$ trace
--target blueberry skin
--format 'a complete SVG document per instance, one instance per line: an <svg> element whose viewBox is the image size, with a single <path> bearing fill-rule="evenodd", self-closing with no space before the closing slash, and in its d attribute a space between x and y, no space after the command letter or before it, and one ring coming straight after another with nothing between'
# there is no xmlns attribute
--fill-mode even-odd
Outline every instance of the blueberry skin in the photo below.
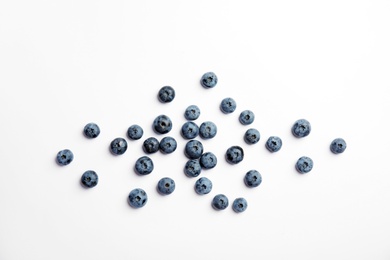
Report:
<svg viewBox="0 0 390 260"><path fill-rule="evenodd" d="M186 144L185 149L185 155L190 159L196 159L200 158L203 153L203 146L201 142L197 140L191 140Z"/></svg>
<svg viewBox="0 0 390 260"><path fill-rule="evenodd" d="M156 117L153 123L153 128L157 133L164 134L168 133L172 128L172 122L170 118L168 116L164 115L160 115Z"/></svg>
<svg viewBox="0 0 390 260"><path fill-rule="evenodd" d="M223 194L219 194L215 196L212 201L212 207L216 210L223 210L227 208L229 204L228 198L224 195Z"/></svg>
<svg viewBox="0 0 390 260"><path fill-rule="evenodd" d="M244 178L244 183L245 183L247 187L252 188L256 187L260 185L262 181L262 178L261 174L257 171L255 170L251 170L247 172Z"/></svg>
<svg viewBox="0 0 390 260"><path fill-rule="evenodd" d="M111 142L110 147L111 152L115 155L121 155L125 153L127 149L128 146L126 140L122 138L116 138Z"/></svg>
<svg viewBox="0 0 390 260"><path fill-rule="evenodd" d="M206 72L202 77L200 82L203 87L207 88L211 88L215 87L218 81L218 79L215 73L211 72Z"/></svg>
<svg viewBox="0 0 390 260"><path fill-rule="evenodd" d="M170 86L165 86L161 88L158 93L158 98L160 102L164 103L168 103L172 101L175 97L175 90Z"/></svg>
<svg viewBox="0 0 390 260"><path fill-rule="evenodd" d="M249 124L253 123L253 122L255 118L255 116L253 112L249 110L244 110L239 116L239 120L241 124L245 125L249 125Z"/></svg>
<svg viewBox="0 0 390 260"><path fill-rule="evenodd" d="M198 106L194 105L191 105L187 107L185 111L184 116L187 120L195 120L199 118L200 114L200 110Z"/></svg>
<svg viewBox="0 0 390 260"><path fill-rule="evenodd" d="M214 137L217 133L217 127L213 122L207 121L202 123L199 129L199 135L204 139L210 139Z"/></svg>
<svg viewBox="0 0 390 260"><path fill-rule="evenodd" d="M73 153L69 149L65 149L63 150L62 150L57 153L56 160L59 165L64 166L69 164L73 161L74 157Z"/></svg>
<svg viewBox="0 0 390 260"><path fill-rule="evenodd" d="M311 130L311 126L309 122L305 119L298 119L293 125L291 130L293 135L298 138L300 138L305 137L309 135Z"/></svg>
<svg viewBox="0 0 390 260"><path fill-rule="evenodd" d="M189 159L185 165L184 170L184 171L187 177L198 177L201 172L201 166L199 160L193 159L190 160Z"/></svg>
<svg viewBox="0 0 390 260"><path fill-rule="evenodd" d="M207 153L203 153L200 158L200 165L205 169L210 169L214 168L217 164L217 158L214 154L210 152L205 152Z"/></svg>
<svg viewBox="0 0 390 260"><path fill-rule="evenodd" d="M139 140L143 135L143 129L138 125L133 125L129 127L127 133L128 137L133 140Z"/></svg>
<svg viewBox="0 0 390 260"><path fill-rule="evenodd" d="M160 179L160 181L158 183L157 188L160 194L164 195L168 195L172 193L175 189L175 184L174 180L168 177L167 177Z"/></svg>
<svg viewBox="0 0 390 260"><path fill-rule="evenodd" d="M247 144L256 144L260 139L260 133L257 129L251 128L245 132L244 139Z"/></svg>
<svg viewBox="0 0 390 260"><path fill-rule="evenodd" d="M330 146L330 150L335 154L343 153L347 147L347 145L344 139L340 138L337 138L333 140Z"/></svg>
<svg viewBox="0 0 390 260"><path fill-rule="evenodd" d="M209 179L205 177L200 177L195 183L195 192L200 195L204 195L210 193L212 189L212 183Z"/></svg>
<svg viewBox="0 0 390 260"><path fill-rule="evenodd" d="M232 207L233 209L236 213L240 213L244 212L247 208L247 204L248 206L246 199L242 198L236 198L233 203Z"/></svg>
<svg viewBox="0 0 390 260"><path fill-rule="evenodd" d="M160 145L158 140L157 139L153 137L150 137L146 139L143 144L143 149L145 153L149 154L156 153L159 149L159 145Z"/></svg>
<svg viewBox="0 0 390 260"><path fill-rule="evenodd" d="M98 125L94 123L88 123L84 128L84 130L83 131L85 136L89 138L96 138L100 133L100 129Z"/></svg>
<svg viewBox="0 0 390 260"><path fill-rule="evenodd" d="M226 150L226 152L225 157L227 161L228 162L232 164L236 164L242 161L244 157L244 153L243 149L239 146L233 146Z"/></svg>
<svg viewBox="0 0 390 260"><path fill-rule="evenodd" d="M148 200L148 198L147 194L143 189L137 188L131 191L128 196L128 201L131 207L132 206L134 208L139 208L144 207Z"/></svg>
<svg viewBox="0 0 390 260"><path fill-rule="evenodd" d="M177 143L175 139L172 137L165 137L160 141L159 146L159 148L162 153L169 154L175 151L177 147Z"/></svg>
<svg viewBox="0 0 390 260"><path fill-rule="evenodd" d="M226 114L233 113L235 111L237 106L235 100L231 98L226 98L222 100L220 106L221 111Z"/></svg>
<svg viewBox="0 0 390 260"><path fill-rule="evenodd" d="M270 136L272 137L269 137L265 145L267 149L271 152L276 152L280 150L282 146L282 141L279 137L275 136Z"/></svg>
<svg viewBox="0 0 390 260"><path fill-rule="evenodd" d="M98 183L98 176L95 171L89 170L85 172L84 172L81 178L81 183L82 183L84 187L89 188L95 187Z"/></svg>
<svg viewBox="0 0 390 260"><path fill-rule="evenodd" d="M300 157L296 163L295 167L298 172L303 174L307 173L311 171L313 167L313 162L311 158L304 156L302 157Z"/></svg>
<svg viewBox="0 0 390 260"><path fill-rule="evenodd" d="M192 139L198 136L199 132L199 128L197 124L193 122L187 122L185 123L184 123L181 129L182 136L186 139Z"/></svg>
<svg viewBox="0 0 390 260"><path fill-rule="evenodd" d="M153 170L154 169L154 165L152 159L147 156L143 156L138 159L135 164L135 171L140 175L146 175L150 174Z"/></svg>

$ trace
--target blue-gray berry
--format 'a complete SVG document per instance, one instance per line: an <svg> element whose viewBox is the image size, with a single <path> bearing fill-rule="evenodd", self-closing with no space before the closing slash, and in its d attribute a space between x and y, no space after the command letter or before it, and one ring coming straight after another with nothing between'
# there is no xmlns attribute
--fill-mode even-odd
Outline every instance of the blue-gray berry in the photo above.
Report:
<svg viewBox="0 0 390 260"><path fill-rule="evenodd" d="M241 213L245 211L247 208L247 204L248 206L246 199L242 198L239 198L235 199L232 206L233 210L237 213Z"/></svg>
<svg viewBox="0 0 390 260"><path fill-rule="evenodd" d="M184 123L181 129L182 136L186 139L192 139L199 135L199 128L197 124L193 122L187 122L185 123Z"/></svg>
<svg viewBox="0 0 390 260"><path fill-rule="evenodd" d="M133 125L129 127L127 133L128 137L133 140L139 140L143 135L143 129L138 125Z"/></svg>
<svg viewBox="0 0 390 260"><path fill-rule="evenodd" d="M168 103L172 101L175 97L175 90L170 86L165 86L161 88L158 93L158 98L160 102L164 103Z"/></svg>
<svg viewBox="0 0 390 260"><path fill-rule="evenodd" d="M254 113L250 110L244 110L239 116L239 120L241 124L245 125L249 125L249 124L253 123L253 122L255 118L255 117Z"/></svg>
<svg viewBox="0 0 390 260"><path fill-rule="evenodd" d="M211 72L206 72L202 77L200 82L203 87L207 88L211 88L215 87L218 81L218 79L215 73Z"/></svg>
<svg viewBox="0 0 390 260"><path fill-rule="evenodd" d="M337 138L333 140L330 146L330 150L334 153L336 154L343 153L347 147L347 145L344 139L340 138Z"/></svg>
<svg viewBox="0 0 390 260"><path fill-rule="evenodd" d="M195 105L191 105L186 108L185 113L184 115L187 120L197 120L200 115L200 110L198 106Z"/></svg>
<svg viewBox="0 0 390 260"><path fill-rule="evenodd" d="M200 158L203 153L203 146L201 142L197 140L191 140L186 144L185 149L185 155L190 159L196 159Z"/></svg>
<svg viewBox="0 0 390 260"><path fill-rule="evenodd" d="M306 137L306 136L310 134L311 130L311 126L309 122L305 119L298 119L293 125L291 130L293 135L298 138Z"/></svg>
<svg viewBox="0 0 390 260"><path fill-rule="evenodd" d="M244 139L246 143L251 144L256 144L260 139L260 133L257 129L251 128L245 132Z"/></svg>
<svg viewBox="0 0 390 260"><path fill-rule="evenodd" d="M184 173L185 171L186 176L191 177L197 177L201 172L201 166L199 162L200 161L196 159L192 159L187 161L184 168Z"/></svg>
<svg viewBox="0 0 390 260"><path fill-rule="evenodd" d="M269 137L265 145L267 149L271 152L276 152L280 150L282 146L282 141L279 137L275 136L270 136L272 137Z"/></svg>
<svg viewBox="0 0 390 260"><path fill-rule="evenodd" d="M169 154L175 151L177 147L177 143L175 139L172 137L165 137L160 141L159 148L162 153Z"/></svg>
<svg viewBox="0 0 390 260"><path fill-rule="evenodd" d="M235 100L231 98L226 98L222 100L220 106L221 111L226 114L231 113L233 113L236 109L237 106Z"/></svg>
<svg viewBox="0 0 390 260"><path fill-rule="evenodd" d="M228 198L223 194L219 194L215 196L212 201L212 207L217 210L223 210L227 208L229 204Z"/></svg>
<svg viewBox="0 0 390 260"><path fill-rule="evenodd" d="M236 164L242 161L244 157L244 153L243 149L239 146L233 146L229 148L228 148L226 152L225 157L227 161L228 162L232 164Z"/></svg>
<svg viewBox="0 0 390 260"><path fill-rule="evenodd" d="M200 158L200 165L205 169L209 169L214 168L217 164L217 158L214 154L210 152L205 152L207 153L203 153Z"/></svg>
<svg viewBox="0 0 390 260"><path fill-rule="evenodd" d="M147 156L142 156L136 161L135 166L135 171L140 175L146 175L150 174L153 170L154 169L154 165L152 159Z"/></svg>
<svg viewBox="0 0 390 260"><path fill-rule="evenodd" d="M213 122L207 121L202 123L199 129L199 135L204 139L210 139L214 137L217 133L217 127Z"/></svg>
<svg viewBox="0 0 390 260"><path fill-rule="evenodd" d="M311 171L313 167L313 160L311 158L304 156L302 157L300 157L296 163L295 167L298 172L303 174L307 173Z"/></svg>
<svg viewBox="0 0 390 260"><path fill-rule="evenodd" d="M148 137L143 143L143 148L144 152L149 154L156 153L159 149L159 141L154 137Z"/></svg>
<svg viewBox="0 0 390 260"><path fill-rule="evenodd" d="M253 188L256 187L260 185L262 181L262 177L260 173L256 170L251 170L247 172L244 178L244 183L245 183L247 187Z"/></svg>
<svg viewBox="0 0 390 260"><path fill-rule="evenodd" d="M56 160L59 165L64 166L69 164L73 161L74 157L73 153L69 149L65 149L63 150L62 150L57 153Z"/></svg>
<svg viewBox="0 0 390 260"><path fill-rule="evenodd" d="M172 130L172 122L170 118L168 116L164 115L160 115L156 117L153 123L153 128L155 131L156 132L160 134L165 134Z"/></svg>
<svg viewBox="0 0 390 260"><path fill-rule="evenodd" d="M200 177L195 183L195 189L196 193L200 195L204 195L210 193L212 189L212 183L209 179L205 177Z"/></svg>
<svg viewBox="0 0 390 260"><path fill-rule="evenodd" d="M175 184L174 180L168 177L167 177L160 179L160 181L158 183L157 188L160 194L164 195L168 195L172 193L175 189Z"/></svg>
<svg viewBox="0 0 390 260"><path fill-rule="evenodd" d="M142 189L138 188L137 189L133 189L129 194L128 199L129 204L134 208L140 208L142 207L147 203L148 199L147 193Z"/></svg>
<svg viewBox="0 0 390 260"><path fill-rule="evenodd" d="M95 171L89 170L85 172L84 172L81 178L81 183L82 183L84 187L89 188L95 187L98 183L98 176Z"/></svg>
<svg viewBox="0 0 390 260"><path fill-rule="evenodd" d="M100 133L100 129L98 125L94 123L88 123L84 128L84 130L83 131L85 136L89 138L96 138Z"/></svg>

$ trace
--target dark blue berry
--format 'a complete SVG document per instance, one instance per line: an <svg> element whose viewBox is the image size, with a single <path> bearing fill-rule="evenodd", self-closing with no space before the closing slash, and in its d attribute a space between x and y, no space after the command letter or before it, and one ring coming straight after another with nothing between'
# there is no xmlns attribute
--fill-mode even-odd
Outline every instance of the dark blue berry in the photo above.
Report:
<svg viewBox="0 0 390 260"><path fill-rule="evenodd" d="M210 152L206 152L205 154L204 152L200 158L200 164L203 168L208 169L214 168L217 164L217 158L214 154Z"/></svg>
<svg viewBox="0 0 390 260"><path fill-rule="evenodd" d="M185 152L186 156L190 159L196 159L200 158L203 153L203 146L201 142L197 140L191 140L186 144L185 148Z"/></svg>
<svg viewBox="0 0 390 260"><path fill-rule="evenodd" d="M199 128L197 124L193 122L187 122L185 123L184 123L181 129L182 136L186 139L192 139L198 136L199 130Z"/></svg>
<svg viewBox="0 0 390 260"><path fill-rule="evenodd" d="M311 128L311 126L309 122L305 119L300 119L296 121L292 127L292 133L295 137L300 138L305 137L310 134Z"/></svg>
<svg viewBox="0 0 390 260"><path fill-rule="evenodd" d="M207 72L202 76L201 81L200 80L202 86L206 88L211 88L215 87L218 81L218 79L215 73L211 72Z"/></svg>
<svg viewBox="0 0 390 260"><path fill-rule="evenodd" d="M175 189L175 183L173 179L166 177L161 179L160 180L157 186L159 193L163 195L168 195L172 193Z"/></svg>
<svg viewBox="0 0 390 260"><path fill-rule="evenodd" d="M62 150L57 153L56 160L59 165L64 166L70 164L73 160L74 156L72 152L70 150L66 149Z"/></svg>
<svg viewBox="0 0 390 260"><path fill-rule="evenodd" d="M300 157L296 163L295 167L298 172L303 174L311 171L313 167L313 162L311 158L304 156L302 157Z"/></svg>
<svg viewBox="0 0 390 260"><path fill-rule="evenodd" d="M158 98L160 102L164 103L168 103L172 101L175 97L175 90L170 86L165 86L161 88L158 93Z"/></svg>
<svg viewBox="0 0 390 260"><path fill-rule="evenodd" d="M253 144L257 143L260 139L260 133L257 129L251 128L246 131L244 137L245 142L249 144Z"/></svg>
<svg viewBox="0 0 390 260"><path fill-rule="evenodd" d="M157 152L159 149L159 142L156 138L152 137L150 137L146 139L143 144L143 149L145 153L151 154Z"/></svg>
<svg viewBox="0 0 390 260"><path fill-rule="evenodd" d="M244 178L244 182L246 185L246 186L251 188L256 187L260 185L262 181L262 177L260 173L258 171L254 170L251 170L247 172Z"/></svg>
<svg viewBox="0 0 390 260"><path fill-rule="evenodd" d="M161 134L165 134L172 130L172 122L170 118L168 116L164 115L160 115L154 120L153 125L153 127L156 132Z"/></svg>
<svg viewBox="0 0 390 260"><path fill-rule="evenodd" d="M100 129L97 124L93 123L88 123L84 128L84 135L89 138L96 138L100 133Z"/></svg>
<svg viewBox="0 0 390 260"><path fill-rule="evenodd" d="M169 154L175 151L177 147L177 143L175 139L172 137L164 137L160 142L159 147L160 151L166 154Z"/></svg>
<svg viewBox="0 0 390 260"><path fill-rule="evenodd" d="M89 188L95 187L98 183L98 176L95 171L89 170L85 172L84 173L81 178L81 183L82 183L84 187Z"/></svg>
<svg viewBox="0 0 390 260"><path fill-rule="evenodd" d="M236 108L236 103L234 99L230 98L226 98L222 100L220 106L221 111L226 114L234 112Z"/></svg>
<svg viewBox="0 0 390 260"><path fill-rule="evenodd" d="M126 152L128 146L126 140L122 138L116 138L111 142L110 147L111 152L115 155L121 155Z"/></svg>
<svg viewBox="0 0 390 260"><path fill-rule="evenodd" d="M253 122L255 118L255 116L253 112L249 110L246 110L240 113L242 114L239 115L239 119L240 123L244 125L248 125L252 123L253 123Z"/></svg>
<svg viewBox="0 0 390 260"><path fill-rule="evenodd" d="M336 154L343 153L347 147L345 140L341 138L337 138L333 140L330 146L330 150L334 153Z"/></svg>
<svg viewBox="0 0 390 260"><path fill-rule="evenodd" d="M185 113L184 115L187 120L197 120L200 115L200 110L198 106L195 105L191 105L186 108Z"/></svg>
<svg viewBox="0 0 390 260"><path fill-rule="evenodd" d="M202 123L199 129L199 134L202 138L206 139L210 139L214 137L217 133L217 127L213 122L207 121L203 123Z"/></svg>
<svg viewBox="0 0 390 260"><path fill-rule="evenodd" d="M147 194L143 189L137 188L138 189L134 189L129 193L128 200L129 204L134 208L140 208L144 206L147 202L148 198Z"/></svg>
<svg viewBox="0 0 390 260"><path fill-rule="evenodd" d="M282 146L282 141L279 137L275 136L270 136L272 137L269 137L265 145L267 149L271 152L276 152L280 150Z"/></svg>
<svg viewBox="0 0 390 260"><path fill-rule="evenodd" d="M154 169L154 165L152 159L147 156L143 156L138 159L135 164L135 171L140 175L146 175L150 174L153 170Z"/></svg>
<svg viewBox="0 0 390 260"><path fill-rule="evenodd" d="M197 194L202 195L209 194L212 189L212 183L209 179L205 177L202 177L198 179L195 184L195 190Z"/></svg>
<svg viewBox="0 0 390 260"><path fill-rule="evenodd" d="M127 133L128 137L133 140L139 140L143 135L143 129L138 125L133 125L129 127Z"/></svg>
<svg viewBox="0 0 390 260"><path fill-rule="evenodd" d="M232 164L236 164L242 161L244 157L244 153L243 149L239 146L233 146L226 150L226 152L225 157L227 161L228 162Z"/></svg>
<svg viewBox="0 0 390 260"><path fill-rule="evenodd" d="M247 203L246 199L242 198L238 198L234 200L232 207L235 212L238 213L244 212L247 208Z"/></svg>
<svg viewBox="0 0 390 260"><path fill-rule="evenodd" d="M192 160L188 160L186 164L185 163L184 171L186 175L186 176L191 177L197 177L201 172L201 166L198 160L194 159L190 159Z"/></svg>
<svg viewBox="0 0 390 260"><path fill-rule="evenodd" d="M212 207L217 210L223 210L227 208L229 204L228 198L224 195L223 194L219 194L215 196L212 201Z"/></svg>

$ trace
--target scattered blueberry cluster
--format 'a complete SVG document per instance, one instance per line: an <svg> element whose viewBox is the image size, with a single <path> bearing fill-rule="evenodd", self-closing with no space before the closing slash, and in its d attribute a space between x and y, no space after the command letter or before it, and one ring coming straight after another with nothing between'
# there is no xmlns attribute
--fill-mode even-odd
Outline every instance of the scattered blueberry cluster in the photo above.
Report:
<svg viewBox="0 0 390 260"><path fill-rule="evenodd" d="M189 105L183 115L188 121L182 125L181 130L182 137L188 140L185 146L185 154L188 159L184 167L184 172L186 176L191 178L199 176L203 169L213 169L217 164L217 157L211 152L204 152L202 143L195 139L198 135L203 139L210 139L215 137L217 133L217 126L211 121L204 122L199 126L193 121L199 118L201 111L197 105ZM173 153L177 147L177 141L172 137L166 136L159 141L154 137L150 137L144 140L143 149L146 154L152 154L159 151L165 154ZM135 188L128 194L128 203L135 208L141 208L147 203L148 199L147 193L142 188ZM152 159L147 156L142 156L136 160L134 168L138 175L148 175L155 169ZM158 115L153 122L153 128L156 133L163 134L169 133L172 128L172 121L167 115ZM311 125L306 119L299 119L293 125L291 130L293 135L299 139L310 135ZM231 164L239 164L244 158L244 150L239 146L232 146L226 150L225 157L226 161ZM168 195L175 191L175 181L167 176L157 182L157 190L162 195ZM207 177L202 177L195 181L194 191L200 195L205 195L211 192L213 184ZM262 181L262 175L254 169L247 172L244 177L244 182L247 187L252 188L258 187ZM128 146L125 138L117 137L110 144L110 150L113 155L123 155L126 151ZM92 170L87 170L81 177L81 182L84 187L89 188L95 187L98 183L98 174ZM297 160L295 167L298 172L304 174L310 172L313 167L313 160L305 155ZM173 101L175 97L175 90L169 86L165 86L158 91L158 100L162 103L168 103ZM216 210L225 210L229 205L229 200L225 194L217 194L212 200L211 205ZM68 148L58 152L56 159L58 164L64 166L70 164L75 156ZM214 72L206 72L199 81L204 88L212 88L216 86L218 79ZM266 149L272 153L280 151L282 145L282 139L276 136L270 136L265 144ZM260 132L254 128L250 128L245 132L244 137L245 142L250 145L256 144L260 139ZM234 99L229 97L222 100L220 106L221 111L226 114L233 113L237 106ZM330 151L336 154L343 153L346 148L346 142L341 138L337 138L330 143ZM88 123L84 128L84 135L88 138L95 138L100 135L100 127L94 123ZM251 110L243 110L239 116L239 122L243 125L249 125L254 122L255 116ZM133 125L128 128L127 134L130 139L135 140L141 139L143 135L143 129L138 125ZM240 197L233 201L232 208L235 212L240 213L246 211L248 204L246 199Z"/></svg>

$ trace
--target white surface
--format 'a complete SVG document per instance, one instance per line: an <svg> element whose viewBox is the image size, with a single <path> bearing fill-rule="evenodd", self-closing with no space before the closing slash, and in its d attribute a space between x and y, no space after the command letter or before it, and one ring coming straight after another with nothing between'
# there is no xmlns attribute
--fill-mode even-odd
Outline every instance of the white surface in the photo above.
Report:
<svg viewBox="0 0 390 260"><path fill-rule="evenodd" d="M189 3L169 1L0 1L0 8L0 256L1 260L28 259L290 259L390 259L390 176L388 162L389 133L390 1L196 1ZM197 124L210 119L218 125L218 133L215 139L203 141L206 151L213 151L219 158L217 168L201 173L213 181L215 187L208 196L197 196L193 190L195 180L185 177L182 170L186 160L182 152L185 142L179 134L185 108L192 103L198 105L202 112ZM132 169L136 159L142 155L141 141L129 142L129 149L123 156L115 157L108 152L109 141L124 134L131 124L140 124L145 130L145 137L154 136L150 124L159 113L172 117L174 127L171 133L179 142L178 151L170 155L152 154L156 169L150 176L138 177ZM240 195L248 199L249 206L244 214L236 214L230 209L216 213L209 204L216 193L225 193L231 201ZM257 115L252 127L258 128L262 136L260 142L252 147L243 143L242 136L247 127L238 124L239 111L250 109ZM126 200L129 191L136 187L143 187L149 194L149 203L140 210L131 209ZM234 144L242 145L246 152L244 162L235 166L228 165L223 158L225 149ZM295 139L290 132L290 126L298 118L307 118L312 124L312 133L305 139ZM95 189L85 190L78 184L82 173L90 168L98 172L101 181ZM162 197L155 190L157 180L168 175L176 181L177 189L171 196ZM257 189L246 189L242 180L246 170L259 169L264 181ZM174 102L164 105L156 100L157 91L164 85L172 85L178 93ZM304 154L314 159L314 170L302 176L294 170L295 160ZM66 147L75 153L75 160L65 168L57 166L54 160L56 153ZM207 90L198 85L201 74L213 70L219 77L217 88ZM228 96L235 98L239 106L234 114L224 116L219 110L219 101ZM103 131L96 140L86 140L81 132L87 122L97 122ZM269 135L279 135L284 143L280 152L271 155L263 146ZM336 156L330 153L329 144L336 137L344 137L349 147L344 154Z"/></svg>

